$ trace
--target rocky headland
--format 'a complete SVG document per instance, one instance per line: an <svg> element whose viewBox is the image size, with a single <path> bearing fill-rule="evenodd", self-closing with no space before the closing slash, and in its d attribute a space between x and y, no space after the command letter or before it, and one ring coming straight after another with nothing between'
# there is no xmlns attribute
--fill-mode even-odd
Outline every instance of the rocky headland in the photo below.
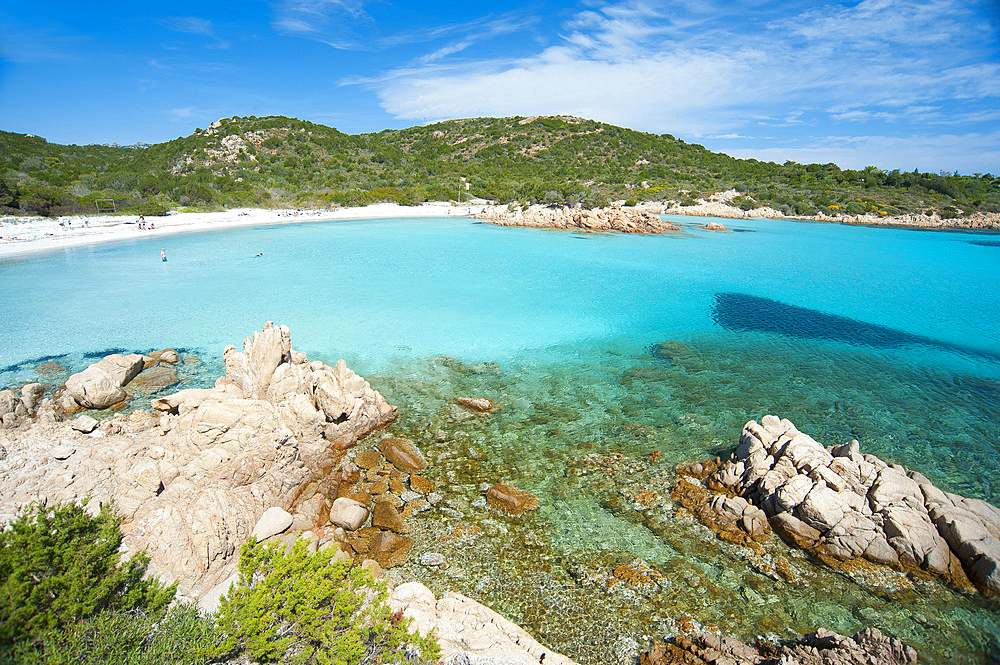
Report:
<svg viewBox="0 0 1000 665"><path fill-rule="evenodd" d="M645 210L637 208L614 206L594 209L574 208L563 206L532 205L524 209L514 206L489 206L473 217L501 226L514 226L542 228L570 229L580 231L611 231L629 233L653 234L680 230L677 226L667 221L661 220L657 215Z"/></svg>
<svg viewBox="0 0 1000 665"><path fill-rule="evenodd" d="M826 448L788 421L769 414L761 420L746 423L739 444L726 459L679 466L673 495L724 539L750 546L767 540L773 530L791 545L805 549L830 566L847 570L873 566L886 566L920 576L938 577L963 590L975 589L992 596L1000 595L1000 510L987 502L942 491L923 475L861 452L858 440Z"/></svg>
<svg viewBox="0 0 1000 665"><path fill-rule="evenodd" d="M637 208L651 213L660 214L710 217L734 219L785 219L830 222L852 225L873 226L896 226L913 228L932 229L1000 230L1000 213L975 212L958 217L946 218L935 212L931 214L909 213L898 215L890 215L874 212L854 215L820 213L813 215L788 215L779 210L766 206L760 206L745 210L735 204L734 199L742 194L735 190L727 190L688 202L669 201L642 203Z"/></svg>
<svg viewBox="0 0 1000 665"><path fill-rule="evenodd" d="M288 328L270 324L244 341L242 352L230 345L224 352L226 371L211 389L187 389L152 400L152 410L118 414L101 422L77 411L125 404L124 387L145 371L179 359L172 349L152 354L113 354L70 377L56 394L44 397L40 383L0 392L0 524L9 524L27 504L86 500L89 512L110 503L121 517L125 548L132 554L143 550L150 558L148 573L178 584L179 594L211 612L235 578L240 546L251 538L290 546L297 538L307 538L310 550L335 546L338 558L347 558L381 576L384 570L404 563L413 544L406 520L441 500L432 483L418 475L428 463L408 439L386 437L349 458L348 449L397 418L397 410L341 360L333 368L292 349ZM392 594L392 608L406 611L425 632L436 628L447 662L556 663L571 665L572 661L540 645L522 629L481 604L455 593L438 599L418 582L398 587ZM498 483L483 494L500 513L516 515L538 506L531 494ZM493 404L480 398L460 398L471 410L488 411Z"/></svg>

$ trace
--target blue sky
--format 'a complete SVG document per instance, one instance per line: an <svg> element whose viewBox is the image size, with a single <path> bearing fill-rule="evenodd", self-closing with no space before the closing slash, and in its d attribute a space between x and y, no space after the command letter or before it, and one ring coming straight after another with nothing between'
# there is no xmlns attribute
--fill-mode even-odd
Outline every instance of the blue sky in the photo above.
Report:
<svg viewBox="0 0 1000 665"><path fill-rule="evenodd" d="M180 2L53 2L45 0L5 0L0 6L0 130L38 134L56 143L158 142L186 135L220 117L281 114L329 125L350 133L405 127L450 118L568 113L654 133L667 133L732 155L777 161L835 162L843 166L1000 173L1000 2L996 0L863 0L859 2L770 2L758 0L568 1L430 3L389 0L264 0Z"/></svg>

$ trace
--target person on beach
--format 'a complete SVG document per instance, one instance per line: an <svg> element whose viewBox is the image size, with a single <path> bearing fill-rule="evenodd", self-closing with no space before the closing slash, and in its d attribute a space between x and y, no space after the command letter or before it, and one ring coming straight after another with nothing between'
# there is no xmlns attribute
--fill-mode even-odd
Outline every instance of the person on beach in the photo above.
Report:
<svg viewBox="0 0 1000 665"><path fill-rule="evenodd" d="M161 260L166 263L167 259L165 251L165 248L162 248L161 251Z"/></svg>

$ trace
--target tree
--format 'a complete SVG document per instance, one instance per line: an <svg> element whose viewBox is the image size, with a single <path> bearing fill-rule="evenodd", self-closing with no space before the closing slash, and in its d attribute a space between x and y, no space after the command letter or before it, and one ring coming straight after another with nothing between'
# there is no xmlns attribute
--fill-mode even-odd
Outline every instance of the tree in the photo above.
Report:
<svg viewBox="0 0 1000 665"><path fill-rule="evenodd" d="M165 587L157 580L143 578L150 559L141 553L122 563L119 550L122 540L119 518L105 505L95 517L87 515L82 504L66 503L51 507L36 505L25 508L11 525L10 530L0 533L0 648L32 638L45 629L62 628L107 609L127 610L140 609L154 613L163 612L174 596L177 584Z"/></svg>
<svg viewBox="0 0 1000 665"><path fill-rule="evenodd" d="M255 661L323 665L350 665L366 663L435 663L438 657L438 645L434 639L409 632L407 620L391 615L385 600L387 595L385 585L374 581L367 570L333 559L334 549L308 554L305 540L299 539L288 554L282 546L260 544L253 540L241 548L238 582L222 600L217 617L217 626L229 635L222 646L228 651L244 651Z"/></svg>

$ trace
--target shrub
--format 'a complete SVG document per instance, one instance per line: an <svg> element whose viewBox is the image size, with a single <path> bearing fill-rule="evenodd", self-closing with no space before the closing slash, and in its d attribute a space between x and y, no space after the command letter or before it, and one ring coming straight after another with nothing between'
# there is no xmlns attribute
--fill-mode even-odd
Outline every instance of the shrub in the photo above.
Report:
<svg viewBox="0 0 1000 665"><path fill-rule="evenodd" d="M50 507L34 505L23 510L11 525L10 530L0 533L0 648L34 637L45 629L61 629L104 610L122 610L141 609L159 617L174 597L176 585L165 587L154 579L143 579L149 560L141 553L121 564L119 550L122 540L119 520L107 505L94 517L87 514L82 505L66 503Z"/></svg>
<svg viewBox="0 0 1000 665"><path fill-rule="evenodd" d="M628 199L624 201L624 206L628 207L632 207L637 205L637 201L633 197Z"/></svg>
<svg viewBox="0 0 1000 665"><path fill-rule="evenodd" d="M732 204L733 205L744 211L749 211L759 207L759 204L751 198L740 195L733 197Z"/></svg>
<svg viewBox="0 0 1000 665"><path fill-rule="evenodd" d="M333 549L309 554L304 540L298 540L289 554L280 546L264 546L253 540L241 549L239 581L222 600L216 623L228 636L223 645L226 650L244 651L254 660L261 662L344 665L366 663L434 663L439 655L436 639L409 632L409 621L392 615L385 601L387 594L384 584L374 581L367 570L332 560Z"/></svg>
<svg viewBox="0 0 1000 665"><path fill-rule="evenodd" d="M119 665L199 665L217 660L225 653L220 649L221 638L210 619L200 616L196 604L179 604L171 609L161 621L156 621L155 615L138 610L121 611L107 610L61 629L49 629L40 633L35 642L18 644L11 661L26 665L103 665L110 662Z"/></svg>

